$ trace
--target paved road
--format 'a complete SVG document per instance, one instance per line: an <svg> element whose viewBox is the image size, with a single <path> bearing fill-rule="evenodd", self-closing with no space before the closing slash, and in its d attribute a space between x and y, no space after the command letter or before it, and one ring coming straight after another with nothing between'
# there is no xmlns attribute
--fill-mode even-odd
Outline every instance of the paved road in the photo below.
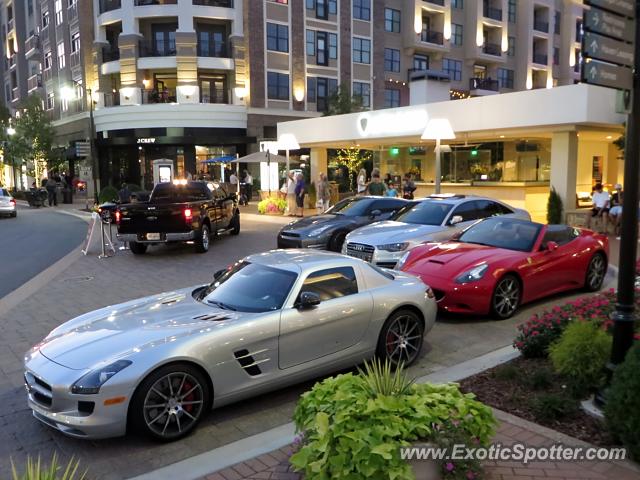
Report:
<svg viewBox="0 0 640 480"><path fill-rule="evenodd" d="M55 450L64 460L75 455L90 472L90 478L98 480L121 480L155 469L289 422L296 402L302 392L309 389L313 382L307 382L222 408L208 415L194 434L180 441L168 444L159 444L132 434L124 438L101 441L81 441L68 438L37 422L27 407L22 377L22 357L25 351L61 322L90 310L146 295L210 281L213 273L239 257L275 247L275 235L280 225L255 220L243 220L242 231L238 237L222 236L213 242L208 254L194 254L191 246L155 247L143 256L133 256L128 250L106 260L99 260L94 256L81 256L52 282L33 294L16 308L0 316L0 453L0 478L9 477L10 458L22 465L27 455L49 458ZM515 326L545 304L537 303L526 307L518 316L506 321L441 319L428 335L423 355L408 374L417 377L477 356L511 343L515 333ZM551 302L566 301L568 296L552 298Z"/></svg>
<svg viewBox="0 0 640 480"><path fill-rule="evenodd" d="M28 207L18 206L18 218L0 218L0 266L2 281L0 281L0 298L11 292L61 258L78 246L86 234L87 224L78 218L60 213L54 213L51 208L33 209Z"/></svg>

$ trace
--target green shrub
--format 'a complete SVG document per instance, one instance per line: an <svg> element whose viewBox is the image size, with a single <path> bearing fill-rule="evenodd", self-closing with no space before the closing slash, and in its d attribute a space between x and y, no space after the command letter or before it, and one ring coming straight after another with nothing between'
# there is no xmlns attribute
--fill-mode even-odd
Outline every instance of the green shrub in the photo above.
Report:
<svg viewBox="0 0 640 480"><path fill-rule="evenodd" d="M414 380L409 380L403 370L403 364L399 365L393 372L390 363L386 360L384 364L377 358L370 362L366 362L364 371L358 370L365 381L366 388L369 394L373 396L380 395L403 395L409 393Z"/></svg>
<svg viewBox="0 0 640 480"><path fill-rule="evenodd" d="M107 202L114 202L118 200L118 191L112 186L108 186L104 188L99 192L98 200L99 204Z"/></svg>
<svg viewBox="0 0 640 480"><path fill-rule="evenodd" d="M563 207L562 200L560 196L552 186L548 200L547 211L547 223L552 224L559 224L563 223L562 219L563 215Z"/></svg>
<svg viewBox="0 0 640 480"><path fill-rule="evenodd" d="M615 436L619 438L628 450L633 459L640 462L640 343L636 343L628 353L624 362L616 367L610 387L607 393L607 401L605 407L605 417L610 430Z"/></svg>
<svg viewBox="0 0 640 480"><path fill-rule="evenodd" d="M531 405L533 413L538 421L548 423L570 417L574 416L579 411L579 404L577 400L566 394L546 393L538 396L533 399Z"/></svg>
<svg viewBox="0 0 640 480"><path fill-rule="evenodd" d="M580 396L600 386L604 378L604 368L611 352L611 337L593 322L574 322L567 326L560 338L550 346L549 351L550 358L556 372L566 377L574 395Z"/></svg>
<svg viewBox="0 0 640 480"><path fill-rule="evenodd" d="M412 479L413 475L408 464L400 458L400 448L418 440L438 443L439 438L460 438L469 445L487 445L495 430L496 423L491 409L474 398L473 394L462 394L456 384L433 385L429 384L412 384L406 388L404 394L387 395L374 393L365 376L348 373L324 380L302 395L294 414L295 426L304 439L300 449L289 459L295 469L303 472L307 480L346 478L354 480L376 478Z"/></svg>
<svg viewBox="0 0 640 480"><path fill-rule="evenodd" d="M547 368L539 368L533 372L529 377L525 377L524 381L534 390L543 390L550 387L553 383L553 375L551 371Z"/></svg>
<svg viewBox="0 0 640 480"><path fill-rule="evenodd" d="M79 472L79 461L72 458L64 468L59 463L55 452L48 467L42 464L40 456L34 461L31 457L27 457L27 462L23 473L19 474L12 460L11 462L12 468L12 480L82 480L86 478L86 472Z"/></svg>
<svg viewBox="0 0 640 480"><path fill-rule="evenodd" d="M498 367L494 370L494 377L499 380L508 381L516 379L520 374L519 369L515 366L510 364L506 364Z"/></svg>

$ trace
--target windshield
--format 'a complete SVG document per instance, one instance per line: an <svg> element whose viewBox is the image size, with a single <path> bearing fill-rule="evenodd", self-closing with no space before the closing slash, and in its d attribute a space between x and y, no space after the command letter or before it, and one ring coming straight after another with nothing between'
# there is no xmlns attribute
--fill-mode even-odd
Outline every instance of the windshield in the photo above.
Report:
<svg viewBox="0 0 640 480"><path fill-rule="evenodd" d="M207 287L200 296L200 300L205 303L225 309L249 312L266 312L280 309L288 295L297 277L297 273L247 262L240 262Z"/></svg>
<svg viewBox="0 0 640 480"><path fill-rule="evenodd" d="M420 202L404 208L392 220L411 224L432 225L441 225L449 212L452 208L451 204L428 200Z"/></svg>
<svg viewBox="0 0 640 480"><path fill-rule="evenodd" d="M0 189L0 196L8 197L10 196L8 191L5 189Z"/></svg>
<svg viewBox="0 0 640 480"><path fill-rule="evenodd" d="M487 219L475 224L466 230L459 238L460 242L484 245L511 250L528 252L531 251L540 231L542 225L535 223L522 220L512 219L507 219L503 217L496 217Z"/></svg>
<svg viewBox="0 0 640 480"><path fill-rule="evenodd" d="M350 197L352 198L347 198L337 203L325 212L329 214L340 214L348 216L362 216L367 214L367 210L373 200L368 198L364 198Z"/></svg>

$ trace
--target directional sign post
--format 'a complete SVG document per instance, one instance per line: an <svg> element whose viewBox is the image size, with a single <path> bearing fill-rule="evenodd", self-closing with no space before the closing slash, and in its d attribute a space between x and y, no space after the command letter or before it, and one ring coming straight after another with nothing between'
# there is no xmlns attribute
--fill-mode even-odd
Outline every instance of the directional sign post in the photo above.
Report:
<svg viewBox="0 0 640 480"><path fill-rule="evenodd" d="M90 156L90 142L86 141L77 141L75 142L75 146L76 156L79 157L86 157Z"/></svg>
<svg viewBox="0 0 640 480"><path fill-rule="evenodd" d="M617 15L609 13L605 11L594 8L585 12L584 26L585 30L615 38L628 42L632 42L634 33L633 25L633 21Z"/></svg>
<svg viewBox="0 0 640 480"><path fill-rule="evenodd" d="M587 61L583 66L583 79L589 83L612 88L628 90L632 89L632 72L630 68L622 67L613 65L595 60Z"/></svg>

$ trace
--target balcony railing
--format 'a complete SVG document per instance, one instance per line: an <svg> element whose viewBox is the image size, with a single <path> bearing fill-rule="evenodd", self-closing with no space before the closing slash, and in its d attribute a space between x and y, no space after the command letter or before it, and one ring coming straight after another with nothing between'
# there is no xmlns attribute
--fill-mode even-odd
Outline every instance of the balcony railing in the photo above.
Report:
<svg viewBox="0 0 640 480"><path fill-rule="evenodd" d="M15 53L11 55L8 60L9 68L16 66L17 60L17 56Z"/></svg>
<svg viewBox="0 0 640 480"><path fill-rule="evenodd" d="M120 59L120 53L119 49L115 47L110 46L108 47L103 47L102 50L102 61L104 62L108 62L118 60Z"/></svg>
<svg viewBox="0 0 640 480"><path fill-rule="evenodd" d="M535 53L532 55L533 59L533 63L534 63L542 65L547 65L548 63L548 56L544 54L539 54Z"/></svg>
<svg viewBox="0 0 640 480"><path fill-rule="evenodd" d="M103 13L121 8L121 0L101 0L99 1L100 13Z"/></svg>
<svg viewBox="0 0 640 480"><path fill-rule="evenodd" d="M159 91L154 89L155 90L142 90L142 103L145 104L172 103L176 103L176 92L167 89Z"/></svg>
<svg viewBox="0 0 640 480"><path fill-rule="evenodd" d="M31 91L36 89L40 87L42 87L42 75L40 74L36 74L31 76L30 76L27 81L28 87L28 91L32 92Z"/></svg>
<svg viewBox="0 0 640 480"><path fill-rule="evenodd" d="M484 17L499 21L502 21L502 10L500 9L487 6L484 6L483 11L483 13Z"/></svg>
<svg viewBox="0 0 640 480"><path fill-rule="evenodd" d="M81 62L80 51L70 52L70 66L73 67L79 66Z"/></svg>
<svg viewBox="0 0 640 480"><path fill-rule="evenodd" d="M7 30L10 31L14 29L15 27L15 23L14 19L9 19L7 22Z"/></svg>
<svg viewBox="0 0 640 480"><path fill-rule="evenodd" d="M228 58L228 54L227 45L213 42L209 43L198 43L197 50L197 55L201 57L213 57Z"/></svg>
<svg viewBox="0 0 640 480"><path fill-rule="evenodd" d="M155 42L148 43L140 42L140 50L139 57L153 57L172 56L176 56L176 51L175 46L171 47L165 44L166 45L159 47Z"/></svg>
<svg viewBox="0 0 640 480"><path fill-rule="evenodd" d="M423 0L426 1L428 3L430 3L441 6L444 6L445 3L444 0Z"/></svg>
<svg viewBox="0 0 640 480"><path fill-rule="evenodd" d="M423 30L420 35L420 40L423 42L440 45L443 45L443 33L431 30Z"/></svg>
<svg viewBox="0 0 640 480"><path fill-rule="evenodd" d="M19 99L19 90L17 87L12 89L12 93L11 95L12 101L15 101Z"/></svg>
<svg viewBox="0 0 640 480"><path fill-rule="evenodd" d="M49 67L49 68L43 70L42 75L44 81L47 81L52 79L52 68Z"/></svg>
<svg viewBox="0 0 640 480"><path fill-rule="evenodd" d="M177 4L177 0L135 0L135 6L159 5L173 5Z"/></svg>
<svg viewBox="0 0 640 480"><path fill-rule="evenodd" d="M28 37L25 43L25 52L28 53L32 51L33 50L38 50L40 46L40 39L38 35L30 35L32 36Z"/></svg>
<svg viewBox="0 0 640 480"><path fill-rule="evenodd" d="M233 8L234 5L233 0L193 0L193 5L205 6L218 7Z"/></svg>
<svg viewBox="0 0 640 480"><path fill-rule="evenodd" d="M489 79L483 78L477 78L473 77L475 78L470 78L469 83L469 90L482 90L499 91L499 84L498 80Z"/></svg>
<svg viewBox="0 0 640 480"><path fill-rule="evenodd" d="M482 49L483 53L496 56L501 56L501 49L500 45L491 43L485 43Z"/></svg>
<svg viewBox="0 0 640 480"><path fill-rule="evenodd" d="M118 91L110 93L105 93L104 96L104 106L107 107L119 106L120 104L120 95Z"/></svg>
<svg viewBox="0 0 640 480"><path fill-rule="evenodd" d="M542 21L538 20L534 20L534 30L541 32L548 33L549 31L549 23L547 22Z"/></svg>
<svg viewBox="0 0 640 480"><path fill-rule="evenodd" d="M78 16L78 2L76 2L68 6L68 17L69 21L75 20Z"/></svg>

